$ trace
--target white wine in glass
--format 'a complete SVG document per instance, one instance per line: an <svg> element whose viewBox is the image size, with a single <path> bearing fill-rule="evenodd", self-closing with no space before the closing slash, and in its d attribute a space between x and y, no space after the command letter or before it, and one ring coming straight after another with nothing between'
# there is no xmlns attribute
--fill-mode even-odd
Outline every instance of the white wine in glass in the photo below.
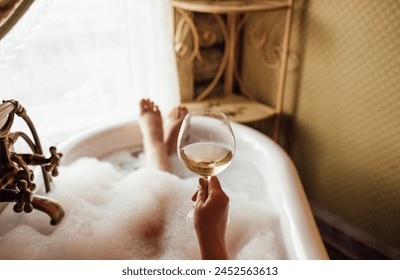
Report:
<svg viewBox="0 0 400 280"><path fill-rule="evenodd" d="M236 150L236 141L229 121L226 115L222 112L210 110L200 110L188 113L183 121L178 138L178 153L180 160L186 168L208 180L211 176L219 173L229 166L232 160ZM188 214L188 222L191 223L193 211Z"/></svg>
<svg viewBox="0 0 400 280"><path fill-rule="evenodd" d="M219 173L227 167L233 158L233 154L230 148L218 143L210 142L199 142L190 144L182 148L179 155L181 160L186 167L193 172L207 178L218 173Z"/></svg>

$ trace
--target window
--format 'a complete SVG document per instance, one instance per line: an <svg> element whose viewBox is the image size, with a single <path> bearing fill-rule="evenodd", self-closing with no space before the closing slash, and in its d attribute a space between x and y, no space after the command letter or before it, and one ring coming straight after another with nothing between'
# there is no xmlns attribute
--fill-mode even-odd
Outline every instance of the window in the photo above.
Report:
<svg viewBox="0 0 400 280"><path fill-rule="evenodd" d="M0 96L2 100L16 99L24 106L37 129L44 148L57 143L72 134L87 128L136 118L139 100L144 97L149 97L158 102L164 114L179 102L179 87L173 48L171 12L168 0L42 0L35 1L21 20L0 42ZM16 120L12 130L21 130L24 125Z"/></svg>

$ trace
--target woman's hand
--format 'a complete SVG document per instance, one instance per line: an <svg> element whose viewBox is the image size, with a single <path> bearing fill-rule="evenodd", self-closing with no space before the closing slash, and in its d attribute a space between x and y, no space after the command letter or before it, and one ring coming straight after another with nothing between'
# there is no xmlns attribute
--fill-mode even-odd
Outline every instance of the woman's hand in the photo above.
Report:
<svg viewBox="0 0 400 280"><path fill-rule="evenodd" d="M198 238L202 259L228 259L225 241L225 233L227 224L229 203L229 197L225 194L220 185L218 178L213 175L209 181L203 178L199 178L199 184L198 191L193 195L192 200L195 201L194 206L194 213L193 217L195 230Z"/></svg>

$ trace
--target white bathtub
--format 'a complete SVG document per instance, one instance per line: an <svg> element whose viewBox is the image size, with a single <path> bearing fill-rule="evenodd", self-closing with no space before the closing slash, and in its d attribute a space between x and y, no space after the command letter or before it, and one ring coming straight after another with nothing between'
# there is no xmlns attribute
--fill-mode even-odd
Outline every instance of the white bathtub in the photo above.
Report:
<svg viewBox="0 0 400 280"><path fill-rule="evenodd" d="M255 130L233 122L233 128L237 141L237 150L243 152L256 163L263 181L259 184L271 186L268 190L278 214L281 234L286 250L287 259L329 259L314 220L300 180L296 170L292 162L285 152L274 142L269 138ZM78 135L62 143L58 148L64 155L62 161L65 166L80 157L87 156L103 159L122 150L141 151L141 133L137 123L130 123L123 123L104 128L92 130Z"/></svg>

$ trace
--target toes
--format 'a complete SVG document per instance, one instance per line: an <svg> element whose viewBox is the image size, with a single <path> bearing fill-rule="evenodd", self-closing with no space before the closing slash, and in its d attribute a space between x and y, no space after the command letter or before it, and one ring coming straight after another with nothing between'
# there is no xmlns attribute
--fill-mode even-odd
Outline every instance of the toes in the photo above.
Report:
<svg viewBox="0 0 400 280"><path fill-rule="evenodd" d="M140 108L142 113L145 112L154 112L159 113L160 111L158 106L154 104L154 102L148 99L142 99L140 102Z"/></svg>
<svg viewBox="0 0 400 280"><path fill-rule="evenodd" d="M142 99L140 102L140 106L141 112L144 112L149 110L149 106L150 107L152 102L148 99Z"/></svg>
<svg viewBox="0 0 400 280"><path fill-rule="evenodd" d="M177 118L181 118L185 117L188 112L187 108L183 106L179 106L177 112Z"/></svg>

